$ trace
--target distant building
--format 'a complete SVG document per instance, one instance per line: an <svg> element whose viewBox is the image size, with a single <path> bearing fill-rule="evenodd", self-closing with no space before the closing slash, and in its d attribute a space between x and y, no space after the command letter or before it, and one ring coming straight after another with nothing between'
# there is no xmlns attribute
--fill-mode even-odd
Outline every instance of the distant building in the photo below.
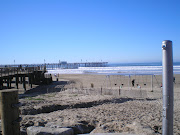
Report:
<svg viewBox="0 0 180 135"><path fill-rule="evenodd" d="M65 65L67 64L67 61L61 61L60 64Z"/></svg>
<svg viewBox="0 0 180 135"><path fill-rule="evenodd" d="M60 63L60 67L63 68L67 68L67 61L61 61Z"/></svg>

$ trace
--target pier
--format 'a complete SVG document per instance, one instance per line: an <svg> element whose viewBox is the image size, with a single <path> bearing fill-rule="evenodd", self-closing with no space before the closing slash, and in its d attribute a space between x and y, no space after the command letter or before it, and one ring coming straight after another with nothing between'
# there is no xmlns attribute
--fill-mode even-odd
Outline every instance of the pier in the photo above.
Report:
<svg viewBox="0 0 180 135"><path fill-rule="evenodd" d="M24 90L26 90L26 84L28 83L32 89L32 84L49 84L52 80L51 75L45 75L46 69L45 65L44 67L37 66L31 67L33 66L28 66L26 65L25 67L21 65L22 66L17 67L13 66L8 65L10 66L0 67L0 89L12 89L11 84L14 83L16 84L16 89L20 88L18 86L19 83L24 85L23 86ZM3 84L7 84L6 86Z"/></svg>
<svg viewBox="0 0 180 135"><path fill-rule="evenodd" d="M106 67L108 63L109 62L87 62L75 63L71 63L61 62L59 63L47 63L46 65L48 69L55 69L59 68L68 69L75 69L79 67Z"/></svg>
<svg viewBox="0 0 180 135"><path fill-rule="evenodd" d="M23 86L24 90L26 90L26 84L30 84L29 85L32 89L32 84L48 84L52 82L52 78L51 75L47 74L45 74L46 71L50 69L51 70L60 68L65 69L74 69L80 67L103 67L107 66L108 62L95 62L73 63L62 62L58 63L53 63L35 64L24 64L4 65L0 65L0 89L11 89L11 84L14 83L16 84L16 89L20 88L18 86L19 83L24 85Z"/></svg>
<svg viewBox="0 0 180 135"><path fill-rule="evenodd" d="M60 62L58 63L52 63L36 64L23 64L19 65L21 64L7 65L0 65L0 68L11 67L17 67L15 68L20 67L25 68L27 67L38 68L42 70L45 66L47 70L48 69L55 69L59 68L70 69L74 69L80 67L106 67L108 63L109 62L84 62L70 63L64 62Z"/></svg>

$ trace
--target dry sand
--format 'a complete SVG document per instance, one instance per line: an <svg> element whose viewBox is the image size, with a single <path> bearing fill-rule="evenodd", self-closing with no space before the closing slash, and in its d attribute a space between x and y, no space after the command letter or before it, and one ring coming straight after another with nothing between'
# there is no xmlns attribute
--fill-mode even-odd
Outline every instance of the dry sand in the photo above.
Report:
<svg viewBox="0 0 180 135"><path fill-rule="evenodd" d="M115 133L131 133L151 135L154 134L161 134L162 120L162 88L160 88L161 84L161 76L153 77L153 93L151 87L151 76L133 76L130 78L127 76L86 75L60 75L56 83L57 78L53 77L54 82L50 85L39 86L33 89L29 90L24 94L20 96L20 102L24 105L20 108L23 119L21 123L21 128L25 130L28 126L42 126L55 128L62 127L72 127L76 133L86 133L90 132L97 133L109 133L107 132ZM180 135L180 106L178 106L180 102L180 75L176 75L176 83L174 86L175 97L174 104L174 135ZM135 87L131 87L131 80L135 78ZM138 88L137 84L142 86Z"/></svg>

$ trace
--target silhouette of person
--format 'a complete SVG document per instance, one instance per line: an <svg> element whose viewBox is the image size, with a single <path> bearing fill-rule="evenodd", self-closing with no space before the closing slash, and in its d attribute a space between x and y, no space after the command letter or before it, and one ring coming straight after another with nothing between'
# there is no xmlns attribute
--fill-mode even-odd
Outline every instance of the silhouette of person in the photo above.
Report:
<svg viewBox="0 0 180 135"><path fill-rule="evenodd" d="M175 77L173 77L173 81L175 84Z"/></svg>
<svg viewBox="0 0 180 135"><path fill-rule="evenodd" d="M132 81L132 85L134 88L135 79L133 79Z"/></svg>

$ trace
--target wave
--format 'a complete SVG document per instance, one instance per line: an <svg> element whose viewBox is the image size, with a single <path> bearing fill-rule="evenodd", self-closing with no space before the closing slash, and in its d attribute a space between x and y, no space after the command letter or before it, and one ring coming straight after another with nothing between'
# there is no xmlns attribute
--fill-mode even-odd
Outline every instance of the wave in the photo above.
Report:
<svg viewBox="0 0 180 135"><path fill-rule="evenodd" d="M110 74L116 75L115 74L123 75L127 75L129 74L134 75L138 74L139 75L151 75L149 74L161 75L162 73L162 66L120 66L117 67L80 67L77 69L60 69L48 70L48 73L55 74L107 74L105 75ZM174 74L180 74L180 66L174 66Z"/></svg>

